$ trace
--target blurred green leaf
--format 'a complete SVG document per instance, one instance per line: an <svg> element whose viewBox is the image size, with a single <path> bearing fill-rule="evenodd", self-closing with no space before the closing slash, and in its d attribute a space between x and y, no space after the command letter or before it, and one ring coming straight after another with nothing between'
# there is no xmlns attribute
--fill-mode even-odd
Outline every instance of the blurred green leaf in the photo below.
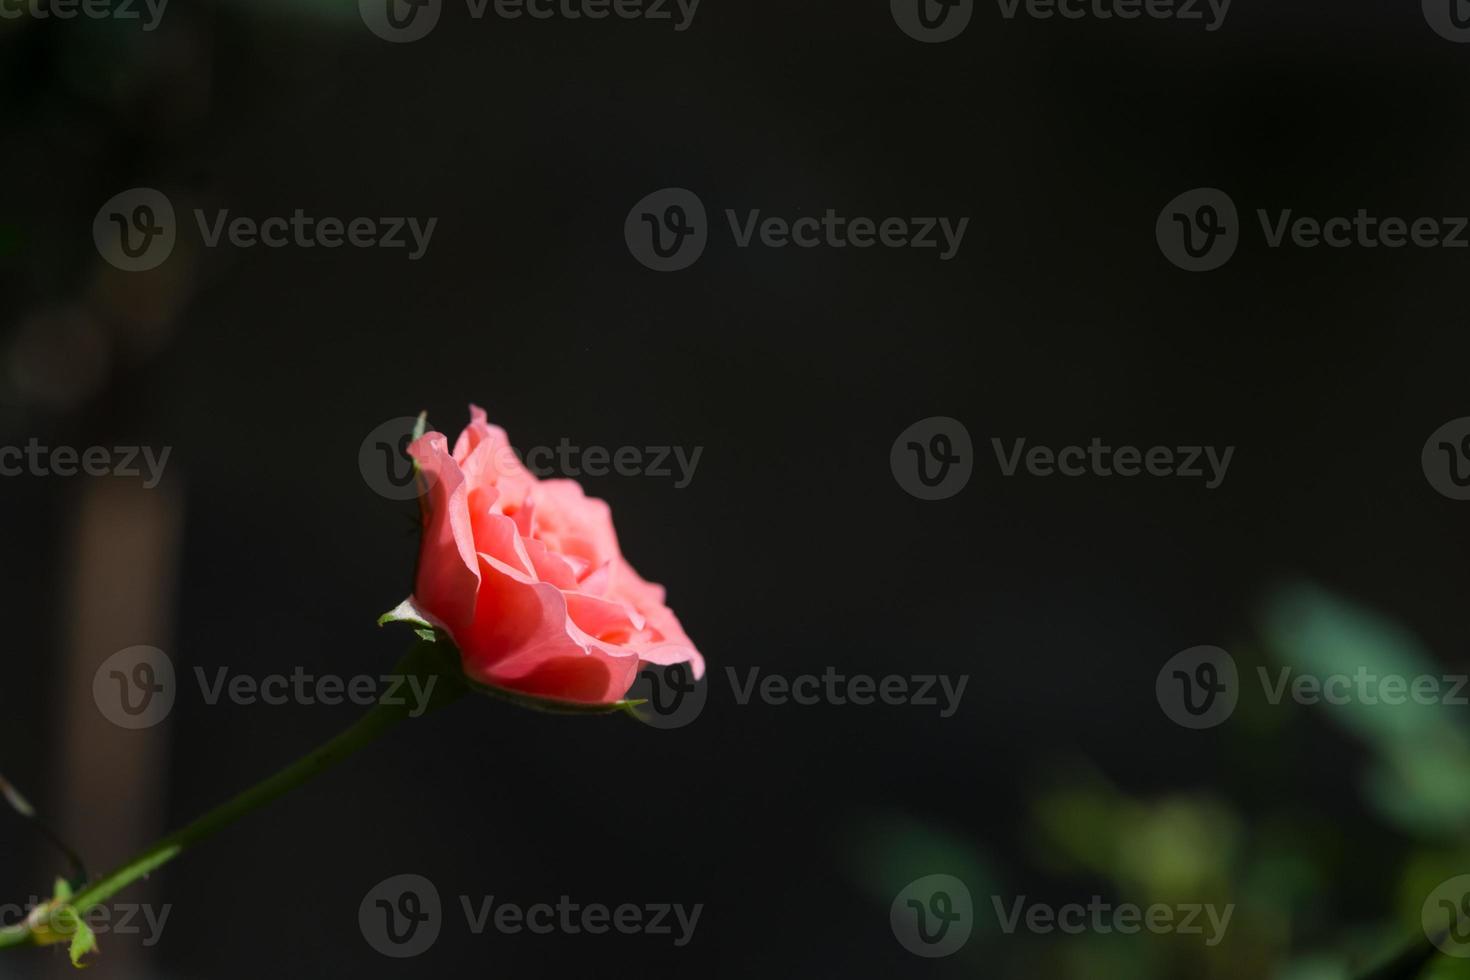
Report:
<svg viewBox="0 0 1470 980"><path fill-rule="evenodd" d="M1340 675L1352 679L1351 693L1343 703L1319 703L1318 711L1331 722L1362 740L1376 758L1363 784L1368 799L1381 815L1416 833L1453 833L1470 826L1470 738L1463 724L1442 701L1453 692L1453 683L1442 683L1447 673L1408 630L1380 615L1361 608L1314 585L1299 584L1274 592L1263 611L1262 626L1270 655L1294 676L1309 675L1321 680ZM1403 678L1411 686L1416 678L1431 677L1440 682L1438 703L1426 704L1406 696L1401 703L1383 703L1378 685L1384 677Z"/></svg>

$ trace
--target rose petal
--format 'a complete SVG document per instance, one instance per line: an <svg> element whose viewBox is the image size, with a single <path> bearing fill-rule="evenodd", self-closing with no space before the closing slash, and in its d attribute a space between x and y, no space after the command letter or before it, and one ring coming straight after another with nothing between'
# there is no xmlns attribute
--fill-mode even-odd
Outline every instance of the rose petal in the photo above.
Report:
<svg viewBox="0 0 1470 980"><path fill-rule="evenodd" d="M586 496L581 486L571 479L544 480L536 486L533 495L537 509L533 526L534 536L546 543L553 551L585 561L590 567L597 568L618 556L620 552L609 505L603 500Z"/></svg>
<svg viewBox="0 0 1470 980"><path fill-rule="evenodd" d="M645 620L638 612L620 603L597 597L575 592L564 592L569 618L581 630L596 640L614 644L626 644L638 633L644 629Z"/></svg>
<svg viewBox="0 0 1470 980"><path fill-rule="evenodd" d="M566 600L560 589L546 583L526 581L514 569L482 554L480 592L472 629L459 640L467 672L473 677L511 689L590 702L615 701L623 696L636 678L637 658L632 651L611 651L601 644L587 642L570 622ZM576 690L557 693L543 686L552 678L576 678ZM583 660L603 665L601 670L590 666L575 669L562 662L549 673L541 672L546 663ZM600 687L591 695L594 679Z"/></svg>
<svg viewBox="0 0 1470 980"><path fill-rule="evenodd" d="M414 597L423 608L454 630L468 625L474 614L480 577L467 502L466 482L460 468L448 451L447 440L441 433L429 432L414 442L407 451L421 467L429 487L425 501L426 513Z"/></svg>
<svg viewBox="0 0 1470 980"><path fill-rule="evenodd" d="M529 576L535 575L531 558L527 552L527 543L521 538L513 520L494 511L499 492L494 488L487 487L474 490L469 494L469 510L476 553L489 555Z"/></svg>

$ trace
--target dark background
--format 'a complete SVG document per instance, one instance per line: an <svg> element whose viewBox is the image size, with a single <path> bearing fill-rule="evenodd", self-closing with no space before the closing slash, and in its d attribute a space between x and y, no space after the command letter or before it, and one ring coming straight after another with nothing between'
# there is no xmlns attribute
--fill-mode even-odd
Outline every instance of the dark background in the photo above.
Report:
<svg viewBox="0 0 1470 980"><path fill-rule="evenodd" d="M369 34L351 5L174 4L154 34L114 23L0 22L0 225L0 442L174 447L163 488L179 520L164 634L120 638L166 648L183 670L385 672L410 638L372 623L412 587L414 507L376 496L356 465L360 442L381 421L421 411L452 436L473 399L521 445L704 446L692 485L612 476L583 483L612 504L626 555L659 583L711 665L710 705L689 728L656 732L624 718L562 719L477 699L416 724L154 876L144 894L175 907L157 950L111 953L105 935L97 971L176 977L494 975L1025 975L1066 939L995 935L991 893L1065 902L1118 891L1096 874L1050 862L1030 800L1059 771L1091 775L1140 800L1206 796L1229 808L1242 834L1278 818L1334 854L1262 951L1230 936L1203 971L1154 956L1149 975L1261 976L1379 928L1378 954L1415 928L1399 870L1419 842L1366 805L1360 786L1364 747L1307 710L1272 726L1186 732L1154 702L1154 674L1179 649L1254 644L1261 605L1278 583L1304 580L1405 625L1449 669L1464 669L1465 507L1433 492L1418 462L1427 435L1467 410L1463 252L1266 248L1253 213L1464 215L1470 52L1430 32L1416 6L1236 0L1221 31L1173 21L1006 21L986 2L958 40L922 45L897 30L885 3L702 3L689 31L642 21L474 21L454 2L427 40L392 46ZM0 710L0 769L64 825L108 827L107 802L79 809L59 774L89 763L58 748L68 658L113 652L74 649L79 513L91 479L0 479L0 583L8 635ZM112 840L88 860L105 868L352 722L356 708L227 706L184 695L166 727L107 737L116 753L149 743L165 760L159 779L109 796L155 801L146 836ZM180 249L160 271L128 276L101 264L89 231L102 201L138 184L161 188L176 204L250 214L438 216L426 258L370 249ZM1186 480L1001 479L988 440L1083 445L1095 435L1113 444L1237 446L1221 489ZM470 936L456 910L461 893L515 902L704 903L692 944L649 936ZM970 216L957 259L917 250L735 249L723 209L779 215ZM737 706L724 670L819 674L831 665L847 673L950 673L972 678L955 718L925 707ZM956 958L923 961L894 941L887 906L904 882L938 871L968 879L982 933ZM356 907L374 883L410 871L433 879L451 910L439 943L418 960L386 960L362 941ZM1249 229L1223 270L1191 276L1165 261L1152 233L1161 206L1196 185L1227 189ZM621 236L632 203L666 185L699 193L715 221L708 251L690 270L659 275L634 262ZM979 452L975 479L952 500L916 501L889 474L889 445L911 423L938 414L963 420ZM27 825L0 812L0 893L21 900L65 868ZM0 976L62 973L63 951L7 950ZM1106 977L1110 966L1059 959L1058 972Z"/></svg>

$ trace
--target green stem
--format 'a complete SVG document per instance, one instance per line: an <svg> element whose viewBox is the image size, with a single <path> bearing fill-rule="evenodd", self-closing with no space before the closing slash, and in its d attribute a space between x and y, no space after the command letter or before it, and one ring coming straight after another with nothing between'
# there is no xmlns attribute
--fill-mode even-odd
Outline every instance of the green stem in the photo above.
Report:
<svg viewBox="0 0 1470 980"><path fill-rule="evenodd" d="M68 904L84 914L168 862L188 848L210 838L246 816L327 771L402 722L416 709L400 696L396 704L379 703L350 728L287 767L158 842L113 871L82 888ZM433 643L421 643L400 663L396 673L402 676L418 675L435 681L427 710L434 710L456 700L468 691L456 666L448 671ZM28 923L0 929L0 948L35 944L36 938Z"/></svg>

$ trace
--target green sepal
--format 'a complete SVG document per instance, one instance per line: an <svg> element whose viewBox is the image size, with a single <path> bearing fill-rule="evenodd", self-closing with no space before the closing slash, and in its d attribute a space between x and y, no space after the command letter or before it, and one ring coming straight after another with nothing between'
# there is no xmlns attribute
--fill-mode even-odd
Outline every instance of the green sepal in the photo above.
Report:
<svg viewBox="0 0 1470 980"><path fill-rule="evenodd" d="M69 948L69 956L72 966L79 969L87 968L82 961L86 956L100 953L96 937L92 929L78 917L76 930L73 935Z"/></svg>
<svg viewBox="0 0 1470 980"><path fill-rule="evenodd" d="M53 899L45 905L33 910L26 923L35 944L43 946L68 942L70 961L74 967L84 968L83 958L99 951L95 933L83 918L83 913L71 903L74 896L72 886L64 879L58 878L55 884Z"/></svg>
<svg viewBox="0 0 1470 980"><path fill-rule="evenodd" d="M457 700L469 692L470 688L460 667L457 653L452 646L448 648L430 639L423 639L414 646L395 668L395 673L404 676L415 676L422 681L434 680L432 690L425 684L420 689L430 689L426 715ZM406 706L400 706L400 710L406 710Z"/></svg>
<svg viewBox="0 0 1470 980"><path fill-rule="evenodd" d="M393 623L403 623L411 625L417 628L422 636L423 631L434 632L434 628L426 616L416 605L411 595L393 609L378 618L377 623L379 627ZM432 641L432 636L423 637Z"/></svg>

